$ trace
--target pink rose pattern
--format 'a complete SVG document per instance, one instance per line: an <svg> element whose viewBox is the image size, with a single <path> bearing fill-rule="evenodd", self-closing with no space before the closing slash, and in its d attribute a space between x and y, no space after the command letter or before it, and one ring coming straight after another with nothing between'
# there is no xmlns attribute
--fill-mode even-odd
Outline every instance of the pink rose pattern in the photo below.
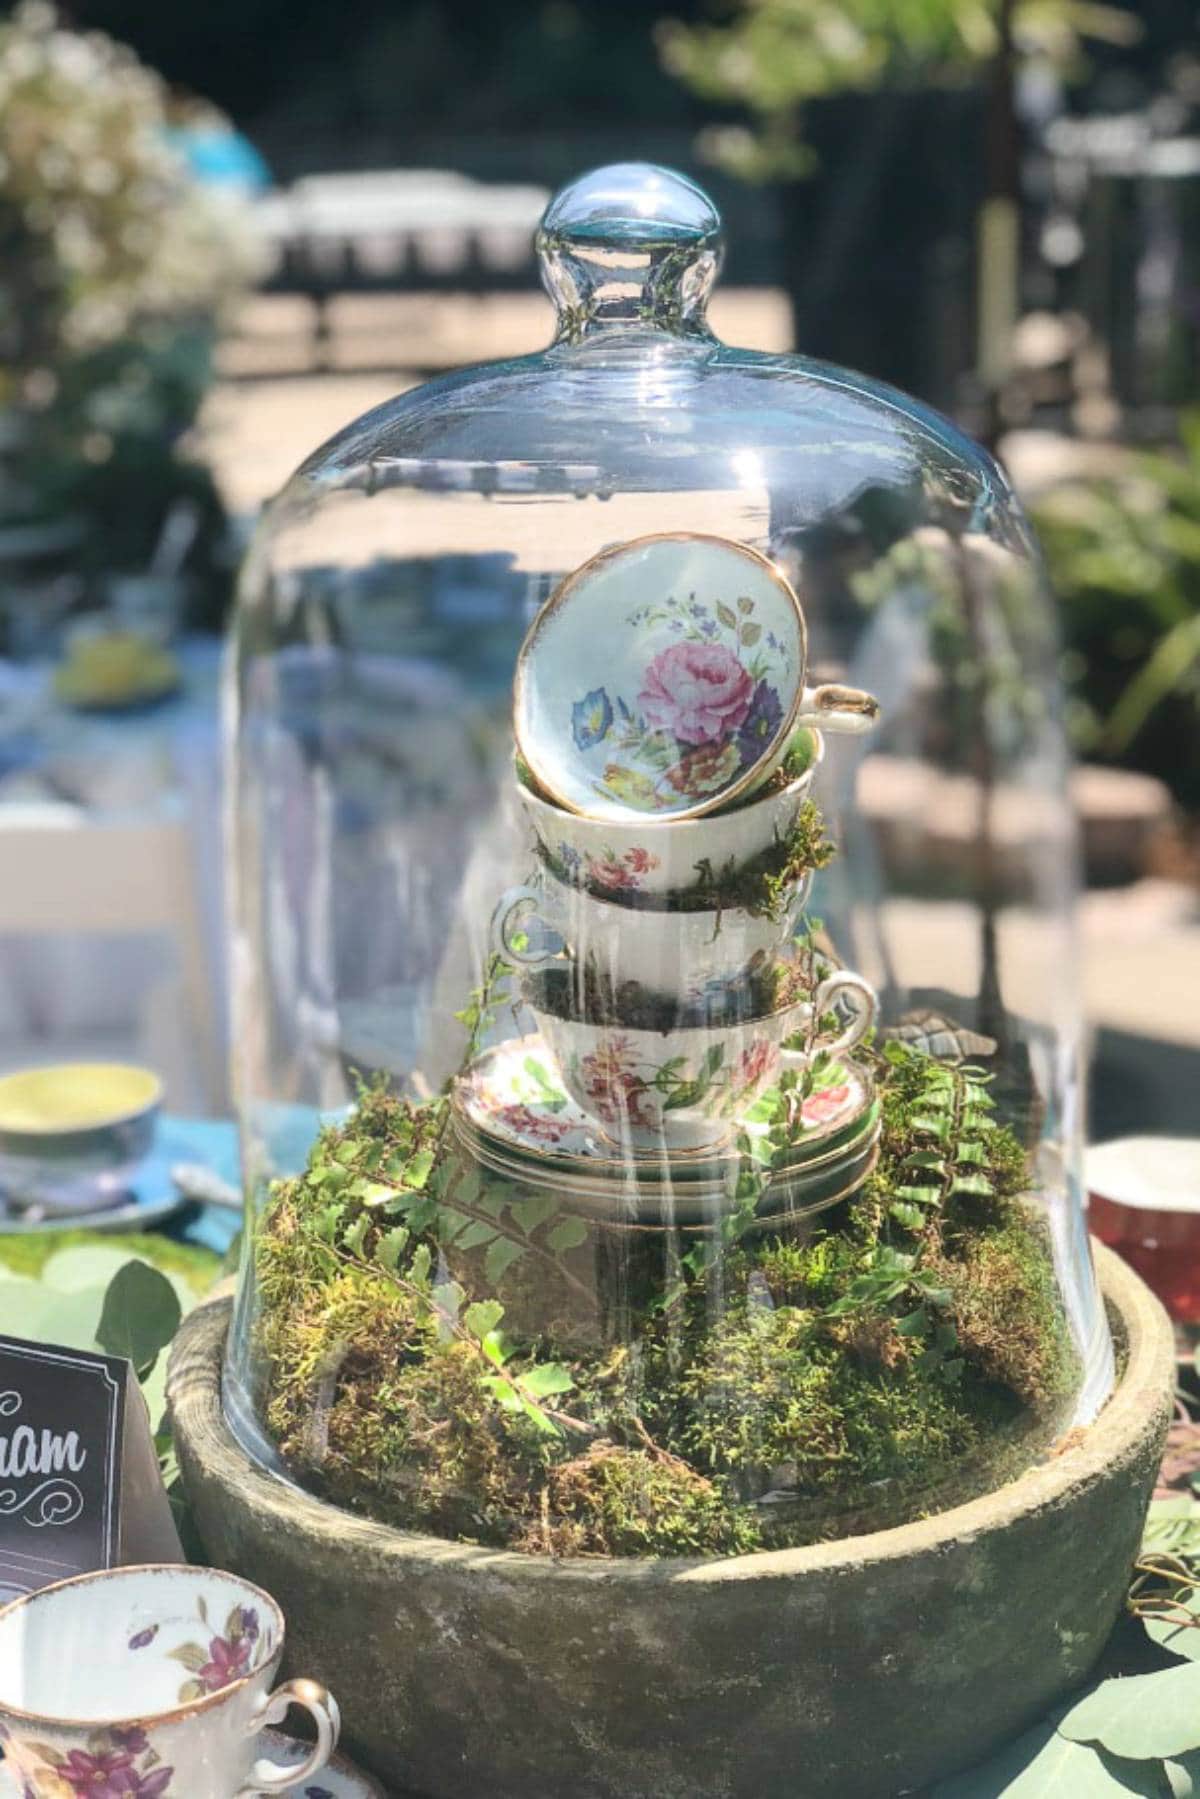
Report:
<svg viewBox="0 0 1200 1799"><path fill-rule="evenodd" d="M722 644L679 642L661 651L650 664L638 702L650 726L671 732L681 743L692 745L720 745L736 732L749 713L755 682L734 653Z"/></svg>
<svg viewBox="0 0 1200 1799"><path fill-rule="evenodd" d="M636 810L653 811L677 806L679 796L692 801L725 790L763 755L777 737L785 717L777 685L786 668L787 650L770 630L764 636L749 595L709 607L692 594L653 602L628 615L628 624L650 626L677 639L657 651L646 667L633 704L598 687L580 696L571 706L571 728L576 748L585 753L604 745L603 775L595 790ZM615 865L601 863L595 885L627 886Z"/></svg>

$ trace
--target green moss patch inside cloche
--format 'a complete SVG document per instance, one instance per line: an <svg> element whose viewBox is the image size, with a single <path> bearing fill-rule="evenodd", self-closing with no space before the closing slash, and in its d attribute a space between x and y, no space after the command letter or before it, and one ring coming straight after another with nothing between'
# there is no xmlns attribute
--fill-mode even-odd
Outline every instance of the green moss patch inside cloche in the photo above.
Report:
<svg viewBox="0 0 1200 1799"><path fill-rule="evenodd" d="M322 1132L304 1174L271 1189L256 1245L257 1341L265 1421L286 1463L306 1484L335 1502L393 1525L536 1553L624 1556L721 1555L795 1544L899 1522L996 1485L1028 1465L1060 1432L1079 1373L1023 1148L997 1117L985 1075L891 1042L873 1057L883 1116L879 1163L856 1196L812 1217L766 1221L756 1213L770 1161L790 1143L806 1076L787 1075L763 1103L767 1147L744 1144L743 1172L729 1216L711 1234L604 1228L545 1191L492 1178L455 1148L445 1096L418 1106L381 1090L365 1091L350 1122Z"/></svg>

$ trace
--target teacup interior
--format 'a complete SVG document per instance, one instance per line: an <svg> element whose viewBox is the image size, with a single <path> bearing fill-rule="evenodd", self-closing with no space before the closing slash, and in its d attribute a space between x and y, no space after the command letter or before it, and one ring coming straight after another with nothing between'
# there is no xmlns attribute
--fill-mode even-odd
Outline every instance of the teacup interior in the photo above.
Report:
<svg viewBox="0 0 1200 1799"><path fill-rule="evenodd" d="M272 1662L281 1649L282 1619L272 1601L236 1578L213 1570L178 1568L119 1569L40 1593L0 1613L0 1706L50 1719L98 1723L147 1718L215 1693Z"/></svg>

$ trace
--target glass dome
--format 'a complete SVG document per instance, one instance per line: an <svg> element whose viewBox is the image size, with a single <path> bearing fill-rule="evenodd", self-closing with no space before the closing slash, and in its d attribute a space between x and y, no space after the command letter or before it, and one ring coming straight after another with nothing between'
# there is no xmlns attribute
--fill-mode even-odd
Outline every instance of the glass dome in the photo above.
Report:
<svg viewBox="0 0 1200 1799"><path fill-rule="evenodd" d="M258 1460L332 1501L401 1527L544 1555L727 1555L872 1529L956 1503L1029 1467L1104 1401L1113 1359L1083 1224L1074 853L1052 612L1029 527L997 466L944 419L893 390L808 359L727 348L705 324L722 231L709 198L671 171L624 164L584 176L550 204L537 243L558 329L545 352L437 378L357 420L306 461L265 516L243 575L229 682L237 1085L247 1186L247 1225L225 1386L226 1415Z"/></svg>

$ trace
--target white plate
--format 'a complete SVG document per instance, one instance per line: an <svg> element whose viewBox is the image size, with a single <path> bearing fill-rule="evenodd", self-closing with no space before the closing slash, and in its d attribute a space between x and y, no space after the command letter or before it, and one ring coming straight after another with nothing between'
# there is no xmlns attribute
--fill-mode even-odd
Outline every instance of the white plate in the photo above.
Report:
<svg viewBox="0 0 1200 1799"><path fill-rule="evenodd" d="M518 748L544 793L571 812L598 819L689 818L712 812L763 781L781 760L803 702L807 657L805 622L796 594L772 563L754 551L724 538L682 533L643 537L602 552L564 579L535 617L518 657L514 696L514 725Z"/></svg>

